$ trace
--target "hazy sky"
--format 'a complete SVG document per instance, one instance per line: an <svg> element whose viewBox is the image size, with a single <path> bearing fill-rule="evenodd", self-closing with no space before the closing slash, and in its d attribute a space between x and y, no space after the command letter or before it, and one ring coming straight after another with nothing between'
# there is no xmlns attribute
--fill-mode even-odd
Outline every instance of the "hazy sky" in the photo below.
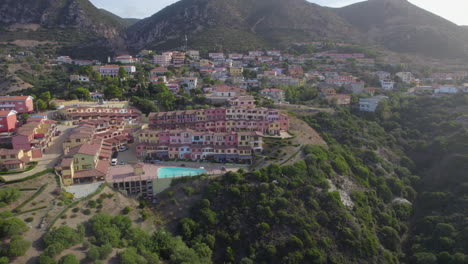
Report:
<svg viewBox="0 0 468 264"><path fill-rule="evenodd" d="M150 16L170 4L178 1L176 0L90 0L98 7L106 9L122 17L142 18ZM450 20L455 23L461 25L468 25L468 16L465 14L468 9L468 1L464 0L410 0L410 2L436 14ZM363 0L307 0L324 6L339 7L362 1Z"/></svg>

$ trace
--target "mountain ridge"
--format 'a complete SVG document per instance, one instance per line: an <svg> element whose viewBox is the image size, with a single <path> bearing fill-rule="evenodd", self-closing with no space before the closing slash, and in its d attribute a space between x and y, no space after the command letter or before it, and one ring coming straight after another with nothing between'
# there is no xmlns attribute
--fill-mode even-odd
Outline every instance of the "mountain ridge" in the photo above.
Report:
<svg viewBox="0 0 468 264"><path fill-rule="evenodd" d="M331 9L337 14L361 31L366 36L368 41L374 41L393 51L402 52L418 53L426 56L456 58L462 55L467 56L467 51L468 31L452 22L419 7L405 0L370 0L339 8Z"/></svg>
<svg viewBox="0 0 468 264"><path fill-rule="evenodd" d="M337 39L354 38L352 34L359 35L358 31L349 26L345 21L327 9L304 0L290 0L286 1L272 0L236 0L232 1L222 0L217 1L209 0L183 0L165 8L151 17L141 20L127 30L129 45L139 48L144 47L155 47L162 46L168 40L183 39L184 35L189 35L189 39L197 39L197 35L202 34L213 33L212 39L219 39L223 47L230 46L229 41L225 41L226 37L222 34L223 30L234 31L243 36L253 38L252 42L281 45L290 42L290 35L300 35L305 39L330 38Z"/></svg>

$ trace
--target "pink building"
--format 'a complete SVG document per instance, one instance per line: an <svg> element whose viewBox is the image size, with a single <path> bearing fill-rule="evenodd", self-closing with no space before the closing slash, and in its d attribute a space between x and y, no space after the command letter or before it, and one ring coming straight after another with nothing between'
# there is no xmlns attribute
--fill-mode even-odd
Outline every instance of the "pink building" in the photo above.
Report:
<svg viewBox="0 0 468 264"><path fill-rule="evenodd" d="M34 97L28 96L1 96L0 99L0 110L13 110L17 112L18 113L31 113L34 111L33 98Z"/></svg>
<svg viewBox="0 0 468 264"><path fill-rule="evenodd" d="M17 124L17 118L16 111L12 110L2 110L4 111L0 111L0 133L7 132L12 132L16 130Z"/></svg>

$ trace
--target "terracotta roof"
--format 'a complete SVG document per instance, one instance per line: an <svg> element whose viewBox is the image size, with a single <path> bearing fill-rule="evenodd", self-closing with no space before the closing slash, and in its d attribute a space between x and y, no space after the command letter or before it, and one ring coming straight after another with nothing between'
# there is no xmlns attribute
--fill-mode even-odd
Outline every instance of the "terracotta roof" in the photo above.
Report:
<svg viewBox="0 0 468 264"><path fill-rule="evenodd" d="M73 178L81 178L98 177L104 177L106 174L99 171L95 169L91 169L93 170L76 171L74 174Z"/></svg>
<svg viewBox="0 0 468 264"><path fill-rule="evenodd" d="M97 143L98 142L92 142L94 143L80 145L77 151L77 153L81 154L90 155L95 155L100 151L101 147L101 142Z"/></svg>
<svg viewBox="0 0 468 264"><path fill-rule="evenodd" d="M13 111L13 114L16 114L16 111L12 110L1 110L0 112L0 116L7 116L11 114Z"/></svg>
<svg viewBox="0 0 468 264"><path fill-rule="evenodd" d="M29 98L33 99L32 98L31 96L0 96L0 101L23 101Z"/></svg>
<svg viewBox="0 0 468 264"><path fill-rule="evenodd" d="M71 158L64 158L61 162L60 166L63 167L70 167L73 161L73 159Z"/></svg>
<svg viewBox="0 0 468 264"><path fill-rule="evenodd" d="M18 155L18 154L20 151L20 149L2 149L4 148L0 149L0 155Z"/></svg>

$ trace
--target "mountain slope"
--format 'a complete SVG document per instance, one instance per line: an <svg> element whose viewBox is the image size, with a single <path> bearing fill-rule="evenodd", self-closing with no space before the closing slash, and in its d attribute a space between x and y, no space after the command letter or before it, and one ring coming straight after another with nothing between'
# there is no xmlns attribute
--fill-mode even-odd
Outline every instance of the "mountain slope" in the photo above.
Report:
<svg viewBox="0 0 468 264"><path fill-rule="evenodd" d="M189 42L194 47L211 49L233 49L233 41L242 42L242 47L246 48L268 46L280 46L295 41L318 39L352 39L359 36L359 32L331 11L317 5L309 3L304 0L182 0L166 8L149 18L143 20L130 27L127 32L128 42L131 47L136 49L147 48L160 48L170 46L182 46L184 42L184 35L188 35Z"/></svg>
<svg viewBox="0 0 468 264"><path fill-rule="evenodd" d="M0 25L3 25L3 31L0 35L0 41L28 40L51 41L56 42L64 48L63 52L76 57L87 57L107 56L101 53L108 53L122 45L121 36L127 25L129 25L127 21L107 11L97 8L88 0L3 0L0 4ZM29 25L35 25L33 31Z"/></svg>
<svg viewBox="0 0 468 264"><path fill-rule="evenodd" d="M376 41L389 49L399 52L411 52L434 57L439 57L458 58L462 55L467 56L466 45L468 38L468 31L465 29L453 23L414 5L405 0L369 0L334 10L337 14L341 16L367 36L368 40L372 40Z"/></svg>

